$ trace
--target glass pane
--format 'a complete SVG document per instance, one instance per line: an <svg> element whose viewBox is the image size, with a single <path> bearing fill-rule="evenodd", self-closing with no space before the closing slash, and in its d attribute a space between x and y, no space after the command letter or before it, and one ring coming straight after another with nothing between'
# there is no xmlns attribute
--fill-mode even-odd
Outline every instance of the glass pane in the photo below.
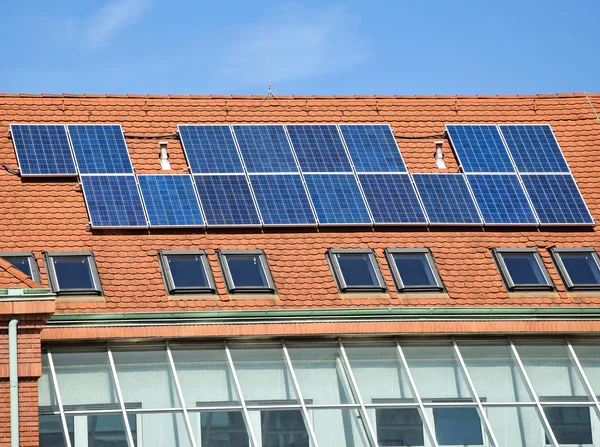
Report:
<svg viewBox="0 0 600 447"><path fill-rule="evenodd" d="M138 441L135 445L142 445L145 447L158 447L166 446L189 447L191 445L184 418L182 413L176 412L171 413L154 413L132 414L133 417L137 419L137 431Z"/></svg>
<svg viewBox="0 0 600 447"><path fill-rule="evenodd" d="M361 396L365 404L376 403L383 403L387 401L414 401L414 399L406 373L400 362L396 345L387 343L369 344L349 344L345 342L344 346Z"/></svg>
<svg viewBox="0 0 600 447"><path fill-rule="evenodd" d="M542 285L547 284L546 278L544 276L534 253L502 253L502 257L512 280L515 285Z"/></svg>
<svg viewBox="0 0 600 447"><path fill-rule="evenodd" d="M28 256L8 256L3 258L11 263L11 264L30 277L32 276L31 271L30 261Z"/></svg>
<svg viewBox="0 0 600 447"><path fill-rule="evenodd" d="M88 256L66 256L62 257L53 257L52 260L58 283L59 289L63 290L72 289L94 289L95 287L90 268L89 260Z"/></svg>
<svg viewBox="0 0 600 447"><path fill-rule="evenodd" d="M392 409L376 409L376 423L377 439L380 447L389 446L424 446L424 429L419 410L415 408L396 408Z"/></svg>
<svg viewBox="0 0 600 447"><path fill-rule="evenodd" d="M53 350L52 357L56 372L59 389L63 405L109 404L118 402L106 351L76 351L64 352Z"/></svg>
<svg viewBox="0 0 600 447"><path fill-rule="evenodd" d="M66 447L61 420L59 415L39 415L39 447ZM72 447L75 447L74 440L74 419L71 415L66 417L67 427Z"/></svg>
<svg viewBox="0 0 600 447"><path fill-rule="evenodd" d="M588 396L581 380L575 364L571 362L566 345L563 343L550 345L546 344L531 344L515 343L523 364L537 394L542 402L546 397L569 396Z"/></svg>
<svg viewBox="0 0 600 447"><path fill-rule="evenodd" d="M402 282L404 286L437 286L436 280L432 272L425 253L403 253L401 254L394 254L393 258Z"/></svg>
<svg viewBox="0 0 600 447"><path fill-rule="evenodd" d="M500 446L521 447L540 447L544 445L544 429L540 418L537 411L534 407L488 407L486 411L488 419Z"/></svg>
<svg viewBox="0 0 600 447"><path fill-rule="evenodd" d="M451 445L472 446L483 445L483 439L482 428L480 418L476 408L460 407L433 408L433 415L435 423L435 434L439 445Z"/></svg>
<svg viewBox="0 0 600 447"><path fill-rule="evenodd" d="M46 353L42 353L42 375L38 381L38 403L39 407L48 407L54 410L58 410L58 404L57 404L48 361L48 357Z"/></svg>
<svg viewBox="0 0 600 447"><path fill-rule="evenodd" d="M582 366L584 372L596 396L600 396L600 345L596 344L578 343L573 343L573 347L578 359Z"/></svg>
<svg viewBox="0 0 600 447"><path fill-rule="evenodd" d="M592 252L578 252L574 253L564 252L559 255L570 279L573 285L600 285L600 271Z"/></svg>
<svg viewBox="0 0 600 447"><path fill-rule="evenodd" d="M298 401L294 388L294 384L283 356L281 345L270 347L260 347L244 346L234 347L230 350L244 398L249 405L254 403L251 401L282 400L286 403L297 403Z"/></svg>
<svg viewBox="0 0 600 447"><path fill-rule="evenodd" d="M194 412L190 413L190 418L192 423L192 427L196 430L195 434L198 447L249 447L249 436L243 418L242 411L227 411L215 412L204 412L198 413ZM200 424L201 432L198 436L197 429ZM200 419L200 423L198 425L198 419Z"/></svg>
<svg viewBox="0 0 600 447"><path fill-rule="evenodd" d="M580 445L584 444L593 445L590 413L591 407L545 407L544 411L553 432L559 444L575 444ZM549 444L547 437L546 444Z"/></svg>
<svg viewBox="0 0 600 447"><path fill-rule="evenodd" d="M357 409L343 408L345 409L334 409L322 410L320 409L308 410L312 417L312 421L316 436L319 446L369 447L370 446L367 435L366 428L363 424L363 419Z"/></svg>
<svg viewBox="0 0 600 447"><path fill-rule="evenodd" d="M338 346L318 345L314 343L309 345L295 345L288 344L288 348L294 370L304 399L310 403L317 404L351 404L355 402L349 379L347 378Z"/></svg>
<svg viewBox="0 0 600 447"><path fill-rule="evenodd" d="M149 349L136 350L132 349L114 350L112 352L123 398L126 404L140 404L142 408L172 408L181 406L172 376L165 349L160 347Z"/></svg>
<svg viewBox="0 0 600 447"><path fill-rule="evenodd" d="M369 254L352 254L347 253L343 254L336 254L336 256L345 284L350 287L355 286L380 286L379 281L374 268L372 260Z"/></svg>
<svg viewBox="0 0 600 447"><path fill-rule="evenodd" d="M519 402L526 401L530 402L534 400L530 394L518 366L514 361L509 345L505 343L498 344L486 343L459 343L460 350L478 395L483 402Z"/></svg>
<svg viewBox="0 0 600 447"><path fill-rule="evenodd" d="M260 255L227 255L226 258L230 273L235 287L268 287L268 283L264 271Z"/></svg>
<svg viewBox="0 0 600 447"><path fill-rule="evenodd" d="M239 400L224 349L220 347L211 348L207 347L201 348L179 348L172 348L172 353L183 395L188 407L194 407L204 405L210 406L223 405L239 405Z"/></svg>
<svg viewBox="0 0 600 447"><path fill-rule="evenodd" d="M122 414L97 414L87 416L87 428L88 447L98 447L121 446L125 447L128 445L125 427ZM132 434L133 439L137 444L137 423L135 415L128 415L128 420ZM86 416L75 416L76 419L85 418ZM80 438L79 433L76 438Z"/></svg>
<svg viewBox="0 0 600 447"><path fill-rule="evenodd" d="M262 441L261 447L286 447L290 446L299 447L309 447L310 444L308 432L305 425L301 410L265 410L258 412L254 411L249 414L254 428L255 433L259 434Z"/></svg>
<svg viewBox="0 0 600 447"><path fill-rule="evenodd" d="M202 255L168 255L167 258L174 285L177 288L191 288L196 287L201 288L208 287L209 285L208 281L202 260Z"/></svg>
<svg viewBox="0 0 600 447"><path fill-rule="evenodd" d="M409 368L416 384L417 390L422 399L448 399L473 400L470 393L461 368L455 358L453 346L447 345L424 345L418 344L402 346Z"/></svg>

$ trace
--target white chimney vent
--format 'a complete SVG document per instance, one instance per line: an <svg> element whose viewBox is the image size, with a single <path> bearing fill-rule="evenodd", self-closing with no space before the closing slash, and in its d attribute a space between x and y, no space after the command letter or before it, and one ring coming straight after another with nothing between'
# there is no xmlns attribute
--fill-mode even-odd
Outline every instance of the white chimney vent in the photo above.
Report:
<svg viewBox="0 0 600 447"><path fill-rule="evenodd" d="M437 167L440 169L446 169L447 167L444 161L444 157L443 150L442 151L444 141L437 141L435 142L436 150L434 154L434 155Z"/></svg>
<svg viewBox="0 0 600 447"><path fill-rule="evenodd" d="M167 150L168 142L166 141L161 141L159 142L160 150L160 154L159 158L162 170L170 170L172 169L169 161L168 151Z"/></svg>

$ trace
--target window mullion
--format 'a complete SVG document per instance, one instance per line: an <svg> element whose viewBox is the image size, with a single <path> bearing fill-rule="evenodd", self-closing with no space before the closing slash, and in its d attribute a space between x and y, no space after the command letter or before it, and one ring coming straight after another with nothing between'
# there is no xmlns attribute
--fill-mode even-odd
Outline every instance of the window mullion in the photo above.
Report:
<svg viewBox="0 0 600 447"><path fill-rule="evenodd" d="M586 390L593 400L596 411L600 418L600 403L592 388L590 383L577 356L569 338L566 336L566 342L569 353L571 357L577 368L581 378L586 388Z"/></svg>
<svg viewBox="0 0 600 447"><path fill-rule="evenodd" d="M166 350L174 381L181 404L189 438L191 443L192 447L196 447L196 443L193 432L192 427L183 393L180 385L177 373L173 359L169 341L166 341Z"/></svg>
<svg viewBox="0 0 600 447"><path fill-rule="evenodd" d="M417 401L422 420L425 425L427 434L431 442L434 447L439 447L439 446L429 419L427 416L422 400L417 389L416 384L410 370L404 354L398 339L395 339L397 349L399 357L407 375L409 382L413 395Z"/></svg>
<svg viewBox="0 0 600 447"><path fill-rule="evenodd" d="M123 418L127 439L128 447L135 447L127 414L126 409L121 390L118 378L114 361L110 344L107 344L107 351L111 370L113 377L114 382Z"/></svg>
<svg viewBox="0 0 600 447"><path fill-rule="evenodd" d="M59 407L61 423L63 429L63 433L66 447L72 447L69 434L65 415L61 397L54 365L50 348L48 348L47 355L53 384L58 407Z"/></svg>

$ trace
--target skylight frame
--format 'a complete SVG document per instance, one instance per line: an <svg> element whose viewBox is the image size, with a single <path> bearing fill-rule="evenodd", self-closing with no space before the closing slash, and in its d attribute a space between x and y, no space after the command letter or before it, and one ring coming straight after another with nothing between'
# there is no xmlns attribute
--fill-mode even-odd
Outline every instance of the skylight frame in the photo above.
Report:
<svg viewBox="0 0 600 447"><path fill-rule="evenodd" d="M434 260L432 252L429 248L393 248L391 249L385 249L385 254L398 292L435 292L442 293L446 291L445 287ZM403 280L395 261L395 255L403 255L418 254L422 254L436 283L433 285L418 285L416 286L406 285Z"/></svg>
<svg viewBox="0 0 600 447"><path fill-rule="evenodd" d="M216 286L208 258L205 251L201 250L159 250L158 257L164 282L169 295L189 294L198 293L216 293ZM174 279L171 266L169 264L169 257L193 257L198 256L205 276L207 281L207 286L177 286Z"/></svg>
<svg viewBox="0 0 600 447"><path fill-rule="evenodd" d="M276 294L276 289L267 260L264 250L219 250L217 254L226 285L229 293L267 293ZM256 256L259 260L266 283L265 285L242 286L236 285L233 275L229 266L229 258L241 257L244 256Z"/></svg>
<svg viewBox="0 0 600 447"><path fill-rule="evenodd" d="M328 250L326 255L330 265L338 289L343 293L352 292L362 292L366 293L371 292L376 292L383 293L387 291L386 285L374 252L372 249L332 249ZM376 278L378 284L370 285L348 285L338 259L338 256L349 255L362 255L367 255Z"/></svg>
<svg viewBox="0 0 600 447"><path fill-rule="evenodd" d="M51 290L58 295L103 295L103 292L97 267L93 253L90 251L85 251L81 252L43 252L43 258L48 276L48 280ZM60 283L53 261L54 258L67 258L69 257L82 257L87 258L87 263L92 283L92 287L86 288L61 288Z"/></svg>
<svg viewBox="0 0 600 447"><path fill-rule="evenodd" d="M504 283L509 292L528 291L555 291L555 286L537 249L535 248L492 248L492 253L499 270ZM509 270L505 262L504 257L507 254L529 254L533 256L540 271L540 272L545 280L545 284L537 284L533 283L519 284L515 283Z"/></svg>
<svg viewBox="0 0 600 447"><path fill-rule="evenodd" d="M20 269L13 264L8 258L26 257L28 260L29 267L31 274L27 275L36 283L41 284L41 276L39 268L37 261L33 252L0 252L0 257L8 261L14 266L21 271Z"/></svg>
<svg viewBox="0 0 600 447"><path fill-rule="evenodd" d="M586 290L600 290L600 283L596 284L575 284L572 279L562 259L562 254L569 253L591 254L595 265L600 273L600 258L593 247L563 248L552 247L549 252L565 286L569 291Z"/></svg>

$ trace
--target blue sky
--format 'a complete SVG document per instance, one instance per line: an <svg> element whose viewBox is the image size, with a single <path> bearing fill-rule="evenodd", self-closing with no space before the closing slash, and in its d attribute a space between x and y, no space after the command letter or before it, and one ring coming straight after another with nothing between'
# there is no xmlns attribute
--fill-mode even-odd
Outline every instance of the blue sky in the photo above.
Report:
<svg viewBox="0 0 600 447"><path fill-rule="evenodd" d="M6 53L0 72L0 92L17 93L266 94L269 78L275 94L368 94L523 94L585 91L600 93L600 44L598 40L600 0L504 0L436 1L382 0L334 2L305 0L296 2L249 0L230 1L156 0L4 0L0 6L0 32Z"/></svg>

